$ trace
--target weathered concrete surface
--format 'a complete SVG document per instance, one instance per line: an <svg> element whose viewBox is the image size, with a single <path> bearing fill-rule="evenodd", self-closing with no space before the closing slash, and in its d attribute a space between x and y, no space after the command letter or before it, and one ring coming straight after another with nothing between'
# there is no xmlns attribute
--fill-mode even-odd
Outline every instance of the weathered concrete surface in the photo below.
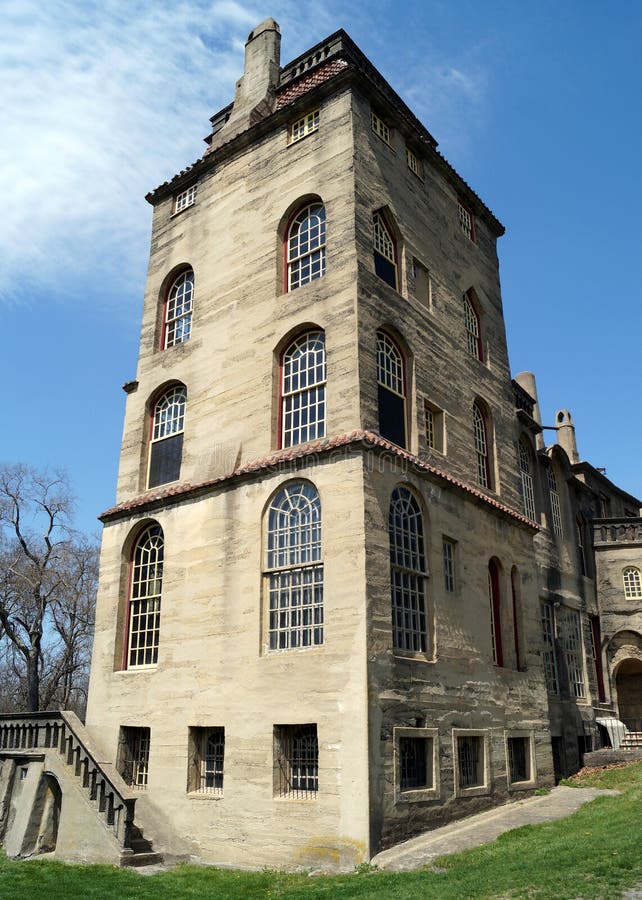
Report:
<svg viewBox="0 0 642 900"><path fill-rule="evenodd" d="M428 865L439 856L455 853L493 841L501 834L524 825L537 824L563 818L575 812L584 804L604 795L617 795L619 791L590 788L576 788L557 786L548 795L533 797L479 814L419 836L378 854L372 860L372 864L389 871L400 871L416 869Z"/></svg>

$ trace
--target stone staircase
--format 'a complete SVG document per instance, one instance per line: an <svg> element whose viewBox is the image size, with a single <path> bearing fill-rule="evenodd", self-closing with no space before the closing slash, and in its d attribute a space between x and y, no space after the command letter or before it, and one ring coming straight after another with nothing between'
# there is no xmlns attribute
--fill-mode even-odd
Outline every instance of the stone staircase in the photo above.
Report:
<svg viewBox="0 0 642 900"><path fill-rule="evenodd" d="M642 732L638 731L627 731L622 738L621 747L622 750L633 750L642 749Z"/></svg>
<svg viewBox="0 0 642 900"><path fill-rule="evenodd" d="M8 779L7 773L18 768L23 774L19 777L26 777L30 763L53 769L58 768L65 782L71 780L80 791L87 806L87 814L98 819L96 825L109 831L114 849L114 862L122 866L144 866L163 862L162 854L154 852L152 842L144 837L142 831L134 822L136 794L125 782L111 763L99 761L101 754L97 751L83 725L73 712L62 711L0 716L0 773L6 768L5 777L0 783L4 796L0 796L0 838L4 840L12 818L21 818L14 813L10 818L8 811L12 801L13 775ZM24 810L21 817L29 818L31 814L29 810ZM91 828L90 819L86 819L86 827ZM65 804L64 787L62 797Z"/></svg>

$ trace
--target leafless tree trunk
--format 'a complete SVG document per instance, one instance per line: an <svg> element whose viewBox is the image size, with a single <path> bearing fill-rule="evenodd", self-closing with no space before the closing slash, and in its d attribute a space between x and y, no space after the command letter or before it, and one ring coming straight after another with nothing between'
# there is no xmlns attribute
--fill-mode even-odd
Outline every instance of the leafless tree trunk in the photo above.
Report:
<svg viewBox="0 0 642 900"><path fill-rule="evenodd" d="M97 547L70 528L73 499L66 474L58 472L37 471L24 466L0 466L0 648L3 652L0 673L9 676L8 686L16 698L24 692L28 711L36 711L58 705L64 707L83 706L82 697L87 681L97 575ZM8 702L3 689L2 707Z"/></svg>

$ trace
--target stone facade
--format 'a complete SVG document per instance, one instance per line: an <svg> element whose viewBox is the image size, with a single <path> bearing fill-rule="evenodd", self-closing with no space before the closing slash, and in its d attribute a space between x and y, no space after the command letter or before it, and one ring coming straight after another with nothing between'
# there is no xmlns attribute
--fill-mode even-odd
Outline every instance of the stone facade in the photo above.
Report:
<svg viewBox="0 0 642 900"><path fill-rule="evenodd" d="M598 744L597 718L615 703L592 660L590 640L600 612L589 535L596 493L606 492L616 515L640 505L576 456L572 420L563 411L552 447L544 445L533 376L510 377L496 247L504 227L437 151L436 141L342 31L281 69L279 25L267 19L248 38L244 73L232 104L214 116L205 156L148 196L154 215L136 380L129 381L116 504L105 514L87 728L104 759L111 760L137 795L136 820L163 853L229 865L348 869L404 837L553 783L555 775L579 767L581 753ZM581 513L586 533L585 562L580 566L575 522ZM553 512L549 471L555 472L558 500Z"/></svg>

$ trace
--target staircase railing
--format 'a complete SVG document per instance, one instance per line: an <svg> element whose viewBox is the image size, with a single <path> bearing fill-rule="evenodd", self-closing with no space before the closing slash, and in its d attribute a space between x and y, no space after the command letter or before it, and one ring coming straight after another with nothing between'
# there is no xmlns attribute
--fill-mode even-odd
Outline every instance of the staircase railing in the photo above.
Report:
<svg viewBox="0 0 642 900"><path fill-rule="evenodd" d="M79 779L88 799L114 834L121 847L128 850L130 846L136 795L126 784L111 763L99 761L100 755L92 743L84 727L76 715L71 711L25 713L18 715L0 715L0 758L7 757L38 755L47 750L58 751L66 765L73 769L73 774Z"/></svg>

